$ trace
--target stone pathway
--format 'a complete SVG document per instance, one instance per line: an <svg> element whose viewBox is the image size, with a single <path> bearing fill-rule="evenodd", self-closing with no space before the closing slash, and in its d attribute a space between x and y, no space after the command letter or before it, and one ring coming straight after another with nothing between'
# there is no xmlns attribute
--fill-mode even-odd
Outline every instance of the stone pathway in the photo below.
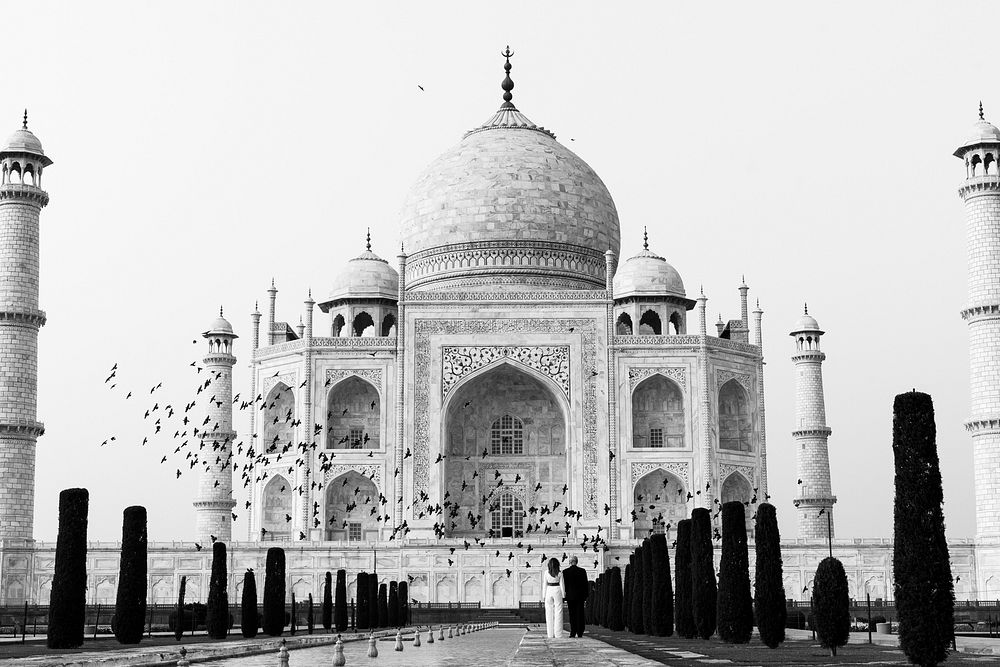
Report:
<svg viewBox="0 0 1000 667"><path fill-rule="evenodd" d="M654 666L662 663L635 655L625 650L611 646L602 641L588 637L578 638L548 639L543 629L532 629L525 633L514 657L506 664L510 667L576 667L582 665L597 667L628 666Z"/></svg>

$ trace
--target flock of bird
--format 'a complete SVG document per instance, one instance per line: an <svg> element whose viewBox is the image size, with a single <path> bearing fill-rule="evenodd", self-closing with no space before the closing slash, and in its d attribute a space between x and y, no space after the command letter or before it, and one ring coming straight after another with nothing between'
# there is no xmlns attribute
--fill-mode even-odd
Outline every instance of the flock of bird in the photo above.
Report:
<svg viewBox="0 0 1000 667"><path fill-rule="evenodd" d="M322 492L326 473L335 465L336 448L318 448L325 428L322 424L313 424L310 441L296 442L281 439L302 424L294 412L294 397L292 388L280 383L266 398L260 393L250 400L244 400L239 393L232 397L232 407L240 411L253 410L263 414L257 421L270 436L254 448L258 434L252 434L250 445L241 440L232 443L233 434L220 432L225 425L212 417L222 412L223 401L212 388L230 369L210 370L195 360L189 364L197 378L192 387L193 399L176 408L163 397L163 382L153 383L148 393L128 390L123 400L137 403L150 432L142 439L140 446L145 447L168 436L167 452L159 461L164 465L174 457L175 480L199 466L204 472L221 476L223 470L239 474L244 488L264 482L282 459L287 462L287 469L280 470L294 480L296 468L301 468L300 483L289 490L301 495L310 490ZM488 516L501 509L499 500L510 483L497 467L489 481L475 469L470 477L461 479L461 499L452 498L451 491L445 491L441 502L434 504L424 490L405 507L419 520L434 518L433 531L438 540L478 529L486 535L485 539L478 536L463 541L463 549L488 547L486 540L499 537L495 528L486 529L487 519L471 510L463 511L476 492L476 478L480 478L478 493ZM561 548L569 544L574 522L578 528L583 513L565 504L569 485L564 484L551 494L561 491L560 498L539 506L531 506L510 519L520 525L516 539L539 534L561 536ZM388 507L390 500L380 491L375 495L358 484L342 506L327 508L327 523L334 527L341 515L341 528L346 529L350 518L361 516L387 527L392 517ZM664 476L662 493L637 494L631 514L632 523L644 518L668 531L672 525L662 515L668 504L667 489L670 479ZM606 543L607 527L598 525L592 533L585 529L577 531L580 550L598 553ZM119 387L119 367L116 362L103 382L113 392ZM411 529L404 518L392 527L388 540L407 535ZM367 445L371 438L366 432L360 442L351 442L347 434L336 443L355 449ZM312 503L312 529L322 525L320 502ZM700 489L693 494L678 487L679 502L685 503L702 494ZM438 454L434 463L439 465L450 458L469 461L473 456ZM757 503L758 488L753 488L754 496L743 504L748 508ZM326 413L328 424L341 406L335 406ZM100 446L118 442L117 435L110 435ZM721 502L714 498L715 518L721 513ZM485 447L479 459L486 460L492 453ZM539 567L547 561L548 553L539 555ZM609 516L613 508L604 503L604 516ZM411 458L413 452L407 447L403 459ZM285 524L291 524L293 517L285 512ZM299 531L298 540L308 539L305 531ZM512 562L516 555L511 550L505 559ZM339 416L347 416L351 409L345 406ZM518 472L511 483L518 484L522 479ZM243 509L250 510L253 502L246 500ZM529 554L536 548L528 543L525 554ZM343 477L340 487L346 487L350 479ZM368 409L375 411L378 404L373 400ZM544 488L538 482L534 488L536 494ZM711 491L711 482L705 484L705 494ZM714 538L719 541L722 535L715 529ZM268 530L261 528L261 539L265 538ZM205 413L204 419L198 421L199 410ZM368 476L374 489L374 472ZM232 520L237 522L239 515L232 511ZM519 551L525 547L520 540L516 545ZM402 473L397 466L393 478ZM501 550L496 550L495 557L501 558ZM280 490L283 495L288 489L283 485ZM401 496L396 503L401 506L404 500ZM451 547L451 556L459 547ZM471 400L462 407L469 409ZM449 567L455 560L448 558Z"/></svg>

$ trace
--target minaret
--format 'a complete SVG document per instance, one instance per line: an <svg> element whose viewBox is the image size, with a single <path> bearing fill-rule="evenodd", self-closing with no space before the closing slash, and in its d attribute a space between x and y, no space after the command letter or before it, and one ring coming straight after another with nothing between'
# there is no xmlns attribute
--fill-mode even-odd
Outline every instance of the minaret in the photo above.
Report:
<svg viewBox="0 0 1000 667"><path fill-rule="evenodd" d="M198 433L201 443L199 454L203 462L199 477L198 497L194 500L197 540L202 543L211 542L211 535L226 543L230 542L232 522L231 513L235 503L232 497L232 468L231 451L236 435L232 426L232 370L236 360L233 354L233 342L237 338L229 322L225 320L220 307L219 315L203 335L208 342L208 354L203 358L204 367L211 384L204 393L213 398L206 406L207 427Z"/></svg>
<svg viewBox="0 0 1000 667"><path fill-rule="evenodd" d="M795 505L799 512L799 539L825 539L834 537L832 510L836 497L832 494L827 440L832 431L826 424L825 405L821 365L826 355L820 350L820 338L823 334L816 320L809 315L807 306L790 335L796 340L796 352L791 358L795 365L796 397L796 423L792 435L795 442L798 478Z"/></svg>
<svg viewBox="0 0 1000 667"><path fill-rule="evenodd" d="M954 154L965 162L966 179L958 191L965 203L966 217L968 272L968 302L961 314L969 327L971 402L970 420L965 424L972 437L975 483L976 543L1000 543L1000 179L997 161L1000 156L1000 130L985 120L980 103L979 118L970 137Z"/></svg>
<svg viewBox="0 0 1000 667"><path fill-rule="evenodd" d="M274 332L276 301L277 290L275 284L273 277L271 286L268 290L269 298L269 303L267 337L268 345L272 345L275 343Z"/></svg>
<svg viewBox="0 0 1000 667"><path fill-rule="evenodd" d="M0 475L4 476L0 489L0 540L14 538L30 540L33 536L33 517L36 440L44 431L44 425L37 420L37 336L47 317L38 307L39 269L39 213L49 200L48 194L41 189L42 171L53 162L44 154L40 141L27 128L27 110L22 125L0 149L0 357L4 361L0 366Z"/></svg>

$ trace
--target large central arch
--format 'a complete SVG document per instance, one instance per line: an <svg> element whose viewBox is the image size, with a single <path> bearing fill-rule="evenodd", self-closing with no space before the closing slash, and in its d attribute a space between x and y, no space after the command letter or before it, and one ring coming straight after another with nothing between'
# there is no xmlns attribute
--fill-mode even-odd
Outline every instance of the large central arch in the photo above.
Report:
<svg viewBox="0 0 1000 667"><path fill-rule="evenodd" d="M445 516L446 533L453 535L488 535L493 526L511 527L507 532L513 537L539 521L539 515L524 516L522 522L505 515L493 517L493 513L509 512L511 507L552 506L555 501L565 502L571 496L562 489L571 485L569 451L569 406L561 389L545 376L516 362L505 360L491 365L464 379L450 391L442 407L442 452L445 456L441 481L441 495L449 510ZM556 531L555 518L550 516L549 524Z"/></svg>

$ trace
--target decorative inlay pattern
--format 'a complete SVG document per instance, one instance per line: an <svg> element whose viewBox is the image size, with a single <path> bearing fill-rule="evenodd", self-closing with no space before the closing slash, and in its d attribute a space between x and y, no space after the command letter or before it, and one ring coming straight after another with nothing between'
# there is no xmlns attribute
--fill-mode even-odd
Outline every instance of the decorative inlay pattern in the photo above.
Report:
<svg viewBox="0 0 1000 667"><path fill-rule="evenodd" d="M756 473L753 466L731 464L725 463L720 463L720 487L731 474L735 472L741 473L752 486L757 483Z"/></svg>
<svg viewBox="0 0 1000 667"><path fill-rule="evenodd" d="M291 388L296 387L296 374L293 372L275 376L273 375L263 378L263 394L265 397L276 384L282 383Z"/></svg>
<svg viewBox="0 0 1000 667"><path fill-rule="evenodd" d="M405 297L405 302L434 301L513 302L545 303L567 301L587 301L602 302L608 299L608 294L606 290L550 290L548 291L516 292L463 292L441 291L420 291L406 292ZM496 284L500 280L492 280L491 284Z"/></svg>
<svg viewBox="0 0 1000 667"><path fill-rule="evenodd" d="M355 376L367 381L374 385L381 394L382 390L382 384L383 372L379 367L374 369L327 369L325 379L331 386L336 383L351 376Z"/></svg>
<svg viewBox="0 0 1000 667"><path fill-rule="evenodd" d="M716 370L717 388L720 388L727 382L734 379L750 394L753 388L750 374L740 373L724 369Z"/></svg>
<svg viewBox="0 0 1000 667"><path fill-rule="evenodd" d="M684 393L687 391L687 383L686 368L682 367L641 367L639 368L629 368L628 373L630 389L634 389L636 385L651 376L658 374L663 376L676 382Z"/></svg>
<svg viewBox="0 0 1000 667"><path fill-rule="evenodd" d="M596 319L525 319L415 319L414 324L414 366L413 495L416 499L423 493L427 493L430 476L430 392L431 336L443 334L487 335L494 334L527 334L564 333L572 326L582 338L582 365L585 378L599 371L597 364L597 342ZM597 517L598 501L596 496L598 475L596 382L583 380L583 503L582 511L585 518Z"/></svg>
<svg viewBox="0 0 1000 667"><path fill-rule="evenodd" d="M359 348L379 348L396 349L396 336L386 337L378 336L380 337L313 337L311 340L312 347L336 347Z"/></svg>
<svg viewBox="0 0 1000 667"><path fill-rule="evenodd" d="M570 347L567 345L530 347L526 346L450 346L442 348L442 378L441 385L442 397L446 396L463 377L500 359L511 359L540 372L554 381L568 398L570 393Z"/></svg>
<svg viewBox="0 0 1000 667"><path fill-rule="evenodd" d="M631 465L630 478L633 486L645 475L655 470L661 469L678 477L683 481L685 488L690 488L690 462L686 461L676 461L672 462L633 462Z"/></svg>
<svg viewBox="0 0 1000 667"><path fill-rule="evenodd" d="M324 474L323 483L326 484L339 476L351 471L354 471L368 478L374 482L378 490L382 491L382 466L374 464L335 464L328 469Z"/></svg>

